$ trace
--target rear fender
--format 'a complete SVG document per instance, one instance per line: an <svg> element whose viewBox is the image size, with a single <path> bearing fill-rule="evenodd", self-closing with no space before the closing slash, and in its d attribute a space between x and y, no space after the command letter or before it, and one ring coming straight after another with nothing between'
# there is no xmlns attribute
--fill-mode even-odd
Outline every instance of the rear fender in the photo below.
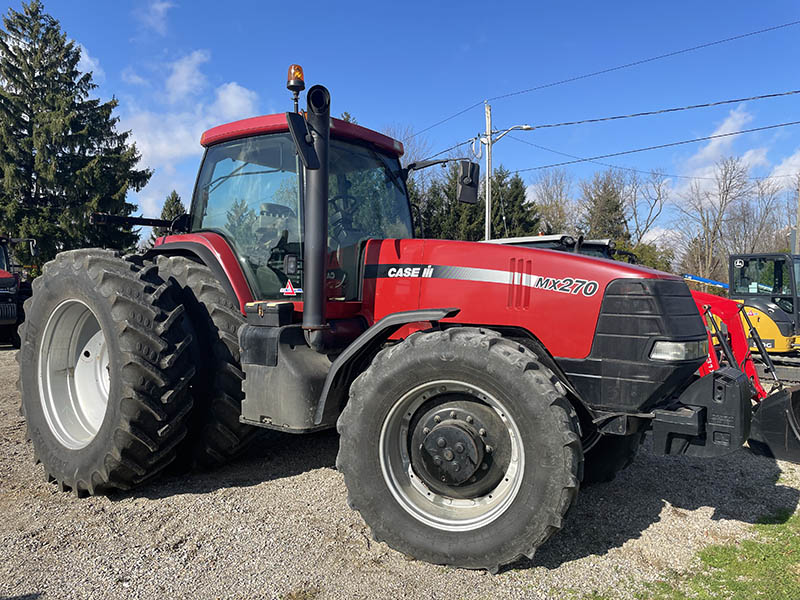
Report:
<svg viewBox="0 0 800 600"><path fill-rule="evenodd" d="M159 255L178 255L187 256L199 261L211 269L232 300L238 304L242 313L245 314L245 305L253 301L254 296L240 265L232 248L222 236L209 232L192 234L177 235L159 239L159 243L145 254L145 258L153 258Z"/></svg>

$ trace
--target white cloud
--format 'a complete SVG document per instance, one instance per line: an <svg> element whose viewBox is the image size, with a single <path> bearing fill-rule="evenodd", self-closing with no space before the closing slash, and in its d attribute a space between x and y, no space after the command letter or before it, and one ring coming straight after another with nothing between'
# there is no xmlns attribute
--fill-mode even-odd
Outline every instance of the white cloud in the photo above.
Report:
<svg viewBox="0 0 800 600"><path fill-rule="evenodd" d="M83 73L92 72L94 82L100 84L104 82L105 78L105 73L100 64L99 60L91 56L85 46L79 43L77 45L81 53L80 58L77 64L77 69Z"/></svg>
<svg viewBox="0 0 800 600"><path fill-rule="evenodd" d="M148 97L152 98L167 98L170 107L161 111L148 106L137 106L134 102L127 103L120 125L121 130L131 130L133 140L142 156L142 165L155 171L146 188L134 196L140 212L149 217L157 217L167 194L174 188L188 204L195 175L186 175L197 168L194 164L188 170L184 161L194 160L201 155L200 137L204 131L214 126L258 114L259 97L257 93L235 82L227 82L215 88L212 93L205 92L201 101L191 101L190 97L201 93L207 81L201 70L202 65L210 59L210 54L203 50L197 50L171 64L168 74L163 81L163 92ZM122 75L128 77L128 81L135 84L150 84L129 68Z"/></svg>
<svg viewBox="0 0 800 600"><path fill-rule="evenodd" d="M770 174L773 177L781 177L789 181L800 172L800 148L797 148L794 153L784 158L780 163L775 166Z"/></svg>
<svg viewBox="0 0 800 600"><path fill-rule="evenodd" d="M743 163L750 169L761 166L769 166L769 162L767 158L767 153L768 149L764 147L748 149L742 156Z"/></svg>
<svg viewBox="0 0 800 600"><path fill-rule="evenodd" d="M137 195L137 201L144 216L157 217L165 197L175 187L182 196L191 192L191 181L182 183L184 190L174 180L181 177L176 168L183 160L201 155L200 137L204 131L219 124L253 116L258 113L258 94L234 82L230 82L220 86L215 90L213 103L196 103L189 110L160 112L136 108L121 120L121 129L132 131L132 136L142 157L142 165L154 169L155 173L150 182L142 192Z"/></svg>
<svg viewBox="0 0 800 600"><path fill-rule="evenodd" d="M670 247L675 248L681 239L681 233L675 229L655 226L648 230L642 238L643 243L654 244L659 247L667 248Z"/></svg>
<svg viewBox="0 0 800 600"><path fill-rule="evenodd" d="M767 157L769 147L758 147L749 149L742 153L734 152L734 143L741 136L730 136L710 140L701 147L688 159L684 163L681 174L694 178L694 182L690 179L678 179L672 187L672 196L679 198L687 195L693 183L704 189L713 187L718 161L728 156L738 154L747 168L768 167L770 163ZM709 135L716 135L738 131L745 128L754 118L752 114L746 111L744 105L740 105L735 109L731 110L723 121Z"/></svg>
<svg viewBox="0 0 800 600"><path fill-rule="evenodd" d="M199 93L205 87L206 79L199 67L210 60L210 53L205 50L195 50L190 54L176 61L171 64L171 72L166 82L167 97L170 103L176 103L183 100L189 96Z"/></svg>
<svg viewBox="0 0 800 600"><path fill-rule="evenodd" d="M258 99L257 93L241 86L235 82L229 82L218 87L216 91L216 100L214 104L214 110L225 120L232 120L240 118L243 116L252 116L256 111L256 107Z"/></svg>
<svg viewBox="0 0 800 600"><path fill-rule="evenodd" d="M729 137L718 138L710 140L688 160L690 165L696 165L701 167L715 162L730 152L736 136L727 136ZM754 118L753 116L744 109L744 105L741 105L730 111L726 119L713 131L711 135L718 135L737 131L741 129Z"/></svg>
<svg viewBox="0 0 800 600"><path fill-rule="evenodd" d="M145 26L162 36L166 35L167 31L167 14L170 9L176 6L174 3L163 0L151 0L145 10L137 14Z"/></svg>
<svg viewBox="0 0 800 600"><path fill-rule="evenodd" d="M122 81L131 85L147 85L148 82L142 77L136 73L132 67L127 67L122 71L121 75Z"/></svg>

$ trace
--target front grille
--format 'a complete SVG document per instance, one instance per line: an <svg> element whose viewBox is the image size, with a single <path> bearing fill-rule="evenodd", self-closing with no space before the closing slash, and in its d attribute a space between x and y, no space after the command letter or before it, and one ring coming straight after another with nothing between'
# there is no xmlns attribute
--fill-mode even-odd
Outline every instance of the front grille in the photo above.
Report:
<svg viewBox="0 0 800 600"><path fill-rule="evenodd" d="M668 363L649 360L650 352L656 340L687 340L706 339L706 330L696 305L686 284L678 280L646 279L618 279L611 282L606 288L590 355L585 359L556 359L586 401L596 409L630 412L643 412L665 401L688 380L704 359Z"/></svg>

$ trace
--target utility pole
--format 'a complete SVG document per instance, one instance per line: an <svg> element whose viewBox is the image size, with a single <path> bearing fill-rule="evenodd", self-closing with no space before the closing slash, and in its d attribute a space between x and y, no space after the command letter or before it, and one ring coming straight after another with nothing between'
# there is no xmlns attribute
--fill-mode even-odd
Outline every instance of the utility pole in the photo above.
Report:
<svg viewBox="0 0 800 600"><path fill-rule="evenodd" d="M491 197L492 155L492 128L491 107L487 100L485 103L486 131L486 186L485 219L485 240L491 240ZM798 209L800 216L800 206Z"/></svg>
<svg viewBox="0 0 800 600"><path fill-rule="evenodd" d="M797 211L795 227L794 245L793 252L795 254L800 254L800 174L796 175L797 197Z"/></svg>

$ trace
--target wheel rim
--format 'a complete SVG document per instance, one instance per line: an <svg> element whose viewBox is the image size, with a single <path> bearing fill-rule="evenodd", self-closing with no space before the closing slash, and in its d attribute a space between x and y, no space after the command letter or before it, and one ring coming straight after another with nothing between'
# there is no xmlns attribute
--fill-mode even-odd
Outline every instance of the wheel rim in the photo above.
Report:
<svg viewBox="0 0 800 600"><path fill-rule="evenodd" d="M39 357L39 375L40 395L45 417L51 431L61 444L70 449L79 449L88 445L96 436L103 422L107 408L110 384L108 348L104 334L97 318L86 304L78 300L67 300L57 306L45 325Z"/></svg>
<svg viewBox="0 0 800 600"><path fill-rule="evenodd" d="M382 424L379 443L380 463L384 481L397 502L416 519L434 528L447 531L467 531L484 527L502 515L513 502L521 486L524 470L525 453L518 427L506 407L491 393L470 383L448 380L441 380L423 384L406 393L393 405ZM417 447L421 452L430 445L428 437L420 444L420 429L425 423L425 416L444 411L454 416L454 421L464 421L449 427L456 437L464 430L467 417L473 415L502 424L502 433L493 437L493 443L505 447L503 466L496 470L494 464L489 472L498 471L498 475L482 489L471 488L469 483L476 480L474 476L461 484L432 486L431 474L425 464L420 464ZM494 450L484 442L482 456L486 456ZM484 457L475 472L481 473L488 461ZM443 453L449 450L451 442L440 443ZM427 428L422 430L429 436L436 436L435 427L429 434ZM455 453L449 452L445 458L448 462ZM443 427L448 426L446 421L435 421ZM476 443L484 441L479 437L473 436Z"/></svg>

